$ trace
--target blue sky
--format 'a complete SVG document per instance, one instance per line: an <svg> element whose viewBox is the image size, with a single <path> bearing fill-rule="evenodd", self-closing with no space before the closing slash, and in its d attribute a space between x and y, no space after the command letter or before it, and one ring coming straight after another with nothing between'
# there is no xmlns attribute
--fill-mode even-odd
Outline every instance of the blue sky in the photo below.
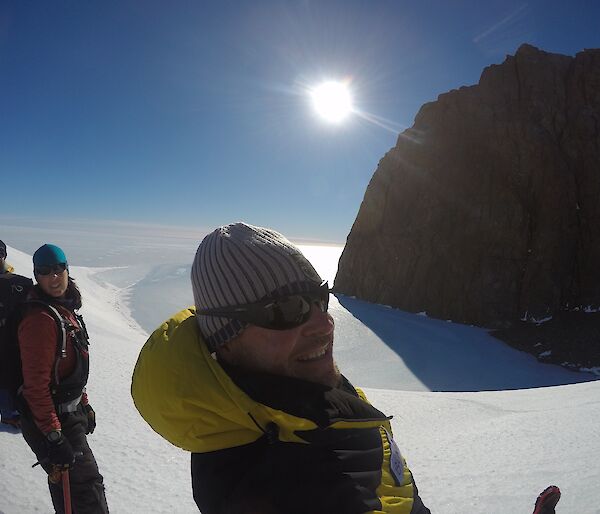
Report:
<svg viewBox="0 0 600 514"><path fill-rule="evenodd" d="M344 242L357 213L363 194L380 158L394 145L399 132L411 125L420 106L448 90L476 83L484 66L501 62L525 41L548 51L573 55L584 48L600 47L600 2L378 0L217 2L199 1L51 1L4 0L0 5L0 164L4 193L0 207L0 217L17 216L50 219L116 220L207 228L238 220L277 228L289 236ZM349 79L356 108L371 119L355 115L340 125L326 124L312 109L306 90L326 79Z"/></svg>

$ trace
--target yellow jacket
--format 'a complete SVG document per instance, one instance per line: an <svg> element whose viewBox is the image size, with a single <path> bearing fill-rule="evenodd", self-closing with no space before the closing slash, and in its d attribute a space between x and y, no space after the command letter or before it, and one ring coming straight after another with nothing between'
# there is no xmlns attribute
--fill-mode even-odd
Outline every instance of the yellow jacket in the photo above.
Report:
<svg viewBox="0 0 600 514"><path fill-rule="evenodd" d="M272 407L255 400L238 387L218 362L211 356L198 331L193 307L177 313L154 332L141 350L133 375L131 393L136 407L142 416L155 431L174 445L196 454L226 450L250 444L264 437L275 423L278 442L308 444L327 432L341 435L343 430L374 430L380 434L380 448L382 455L379 483L375 493L381 508L368 510L373 513L409 514L429 512L418 498L411 473L393 441L389 419L368 404L362 391L356 390L361 400L353 396L359 411L366 409L368 415L337 416L324 426L320 426L313 420Z"/></svg>

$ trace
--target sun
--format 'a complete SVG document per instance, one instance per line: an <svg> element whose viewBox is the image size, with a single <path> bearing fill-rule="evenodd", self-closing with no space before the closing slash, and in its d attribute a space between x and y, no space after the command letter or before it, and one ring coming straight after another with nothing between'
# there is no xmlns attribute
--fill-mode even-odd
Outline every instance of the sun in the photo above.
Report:
<svg viewBox="0 0 600 514"><path fill-rule="evenodd" d="M314 88L310 92L314 107L318 114L324 119L332 123L339 123L345 119L353 110L352 99L348 86L344 82L329 81L321 84Z"/></svg>

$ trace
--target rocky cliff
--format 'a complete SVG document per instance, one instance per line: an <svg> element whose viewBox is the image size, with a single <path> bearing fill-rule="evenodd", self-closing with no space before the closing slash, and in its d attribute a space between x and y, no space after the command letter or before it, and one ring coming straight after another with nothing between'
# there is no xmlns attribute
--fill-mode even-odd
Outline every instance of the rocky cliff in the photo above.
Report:
<svg viewBox="0 0 600 514"><path fill-rule="evenodd" d="M336 291L415 312L424 311L434 317L487 326L505 326L524 317L540 318L577 306L600 306L600 50L585 50L572 57L548 53L525 44L501 64L485 68L477 85L447 92L421 108L412 127L399 136L396 146L383 157L369 184L340 261L335 284Z"/></svg>

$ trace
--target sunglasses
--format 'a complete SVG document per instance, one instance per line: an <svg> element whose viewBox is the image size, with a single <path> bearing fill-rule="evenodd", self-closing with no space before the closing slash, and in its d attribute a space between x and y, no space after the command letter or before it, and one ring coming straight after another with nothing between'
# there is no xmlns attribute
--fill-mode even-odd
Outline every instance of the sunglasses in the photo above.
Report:
<svg viewBox="0 0 600 514"><path fill-rule="evenodd" d="M61 264L47 265L42 265L35 267L34 271L36 275L46 276L53 274L60 274L65 271L67 266L66 263L59 263Z"/></svg>
<svg viewBox="0 0 600 514"><path fill-rule="evenodd" d="M210 309L202 309L196 312L200 315L219 317L234 319L272 330L286 330L298 327L307 322L310 318L312 305L315 304L324 314L328 309L330 291L325 280L318 289L304 293L293 294L276 298L266 299L254 303Z"/></svg>

